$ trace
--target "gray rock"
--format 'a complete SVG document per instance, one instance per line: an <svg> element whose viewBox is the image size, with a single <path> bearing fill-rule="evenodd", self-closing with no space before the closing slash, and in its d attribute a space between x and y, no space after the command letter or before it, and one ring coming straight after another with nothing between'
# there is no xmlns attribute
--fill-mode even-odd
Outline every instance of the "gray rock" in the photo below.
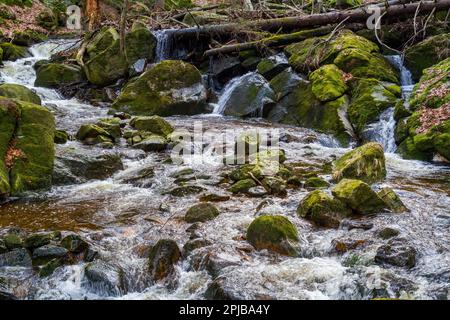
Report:
<svg viewBox="0 0 450 320"><path fill-rule="evenodd" d="M2 254L0 254L0 267L11 267L15 266L22 267L31 267L32 265L32 261L30 256L27 250L23 248L19 248L21 249L15 249L9 252Z"/></svg>
<svg viewBox="0 0 450 320"><path fill-rule="evenodd" d="M82 286L83 286L98 294L107 296L110 295L117 296L122 294L126 292L126 286L125 282L124 273L120 267L104 261L98 260L90 263L85 267L85 271Z"/></svg>
<svg viewBox="0 0 450 320"><path fill-rule="evenodd" d="M32 255L33 263L33 264L38 265L45 264L51 260L56 258L60 258L62 259L66 257L68 253L68 250L62 247L60 247L52 245L45 245L34 250Z"/></svg>

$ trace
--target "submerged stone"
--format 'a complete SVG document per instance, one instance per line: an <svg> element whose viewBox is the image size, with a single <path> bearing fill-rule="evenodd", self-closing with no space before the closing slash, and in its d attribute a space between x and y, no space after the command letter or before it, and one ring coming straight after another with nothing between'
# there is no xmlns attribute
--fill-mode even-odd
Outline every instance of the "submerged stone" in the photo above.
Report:
<svg viewBox="0 0 450 320"><path fill-rule="evenodd" d="M375 259L376 264L386 265L391 265L399 267L413 268L416 264L416 258L417 252L415 248L410 245L406 242L400 239L392 239L386 244L379 247L376 254Z"/></svg>

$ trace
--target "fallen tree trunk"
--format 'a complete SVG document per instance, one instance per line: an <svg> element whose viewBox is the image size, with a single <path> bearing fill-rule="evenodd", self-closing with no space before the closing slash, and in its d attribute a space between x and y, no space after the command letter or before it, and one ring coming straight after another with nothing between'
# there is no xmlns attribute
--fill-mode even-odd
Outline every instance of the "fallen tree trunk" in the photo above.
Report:
<svg viewBox="0 0 450 320"><path fill-rule="evenodd" d="M208 50L203 53L207 56L213 56L221 54L228 54L248 50L262 48L274 47L287 45L293 43L302 41L308 38L317 37L322 36L328 34L333 31L336 27L336 25L331 25L329 26L325 26L315 29L309 30L305 30L288 34L277 35L259 40L255 41L235 44L225 45L221 47ZM352 24L346 26L346 28L354 31L364 29L364 24Z"/></svg>
<svg viewBox="0 0 450 320"><path fill-rule="evenodd" d="M367 7L363 7L352 10L338 11L320 14L260 20L252 22L242 23L233 23L218 25L204 26L197 28L180 29L175 32L177 37L197 37L207 35L211 36L236 34L243 33L248 30L255 30L273 32L285 31L333 24L337 24L345 20L346 23L364 23L368 18L372 16L372 12L368 12ZM427 1L412 3L392 5L392 6L380 8L380 12L383 16L383 21L386 19L394 19L411 16L412 17L416 14L417 8L420 5L417 15L429 14L434 9L437 11L450 9L450 0L437 0L435 1Z"/></svg>

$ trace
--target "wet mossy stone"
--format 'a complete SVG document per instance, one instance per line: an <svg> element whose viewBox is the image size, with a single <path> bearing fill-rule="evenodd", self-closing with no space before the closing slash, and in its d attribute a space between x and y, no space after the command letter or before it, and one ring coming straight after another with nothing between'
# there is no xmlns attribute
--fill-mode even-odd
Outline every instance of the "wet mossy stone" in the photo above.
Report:
<svg viewBox="0 0 450 320"><path fill-rule="evenodd" d="M304 185L306 189L307 188L313 189L320 188L325 188L329 187L330 184L328 182L321 178L317 177L311 177L306 180Z"/></svg>
<svg viewBox="0 0 450 320"><path fill-rule="evenodd" d="M414 80L419 80L422 75L423 70L432 66L444 59L450 57L450 52L448 49L450 46L450 33L449 33L432 36L406 49L405 56L405 61L406 65L413 75Z"/></svg>
<svg viewBox="0 0 450 320"><path fill-rule="evenodd" d="M63 130L56 130L55 133L54 142L57 144L65 144L69 140L69 136L67 132Z"/></svg>
<svg viewBox="0 0 450 320"><path fill-rule="evenodd" d="M396 103L394 111L394 119L397 121L409 117L412 113L406 107L405 102L404 100L400 100Z"/></svg>
<svg viewBox="0 0 450 320"><path fill-rule="evenodd" d="M334 162L333 171L333 179L339 181L344 178L358 179L370 184L381 181L386 177L386 171L384 151L382 146L378 143L374 142L370 142L353 150L348 152Z"/></svg>
<svg viewBox="0 0 450 320"><path fill-rule="evenodd" d="M13 232L10 232L3 237L3 241L6 247L10 250L12 250L18 248L22 248L23 246L23 241L22 237L18 234Z"/></svg>
<svg viewBox="0 0 450 320"><path fill-rule="evenodd" d="M296 256L298 253L294 246L299 240L298 232L294 224L287 218L281 215L275 215L273 216L262 216L255 219L248 227L246 237L248 242L254 246L258 250L266 249L283 255L292 256Z"/></svg>
<svg viewBox="0 0 450 320"><path fill-rule="evenodd" d="M332 192L335 198L346 204L355 214L360 214L362 215L376 213L380 212L387 208L386 204L368 184L360 180L352 179L343 179L333 188Z"/></svg>
<svg viewBox="0 0 450 320"><path fill-rule="evenodd" d="M182 186L176 187L164 193L166 193L172 195L172 196L181 197L197 194L205 190L203 187L192 185L185 185L187 186Z"/></svg>
<svg viewBox="0 0 450 320"><path fill-rule="evenodd" d="M111 46L114 42L120 38L119 34L115 28L111 27L103 27L89 42L86 47L86 51L90 59L94 57Z"/></svg>
<svg viewBox="0 0 450 320"><path fill-rule="evenodd" d="M186 213L185 217L185 221L189 223L202 222L208 221L213 219L219 215L219 210L213 204L209 203L199 203L189 208Z"/></svg>
<svg viewBox="0 0 450 320"><path fill-rule="evenodd" d="M130 125L134 128L138 130L146 131L151 132L157 135L161 135L162 136L167 137L175 130L170 123L164 119L158 116L142 117L136 117L131 120Z"/></svg>
<svg viewBox="0 0 450 320"><path fill-rule="evenodd" d="M53 234L49 233L37 233L39 234L34 234L27 237L24 242L24 247L30 249L32 249L40 247L49 244L54 239Z"/></svg>
<svg viewBox="0 0 450 320"><path fill-rule="evenodd" d="M40 268L39 273L39 277L43 278L48 277L59 267L63 265L63 259L57 258L56 258L49 261Z"/></svg>
<svg viewBox="0 0 450 320"><path fill-rule="evenodd" d="M0 97L0 167L0 197L4 197L8 196L11 190L9 178L9 169L4 161L9 148L10 142L13 138L18 120L20 116L20 108L17 103L16 103L10 99Z"/></svg>
<svg viewBox="0 0 450 320"><path fill-rule="evenodd" d="M107 131L109 135L113 138L113 140L117 142L120 138L122 136L121 123L119 119L115 118L111 118L109 119L101 119L98 123L97 121L96 125L102 128L106 131Z"/></svg>
<svg viewBox="0 0 450 320"><path fill-rule="evenodd" d="M18 249L13 249L13 250L3 254L0 254L0 267L32 267L32 261L30 256L27 250L23 248L16 248Z"/></svg>
<svg viewBox="0 0 450 320"><path fill-rule="evenodd" d="M378 192L378 196L384 201L386 205L392 212L399 213L405 212L409 211L400 198L394 191L392 188L386 187L385 187Z"/></svg>
<svg viewBox="0 0 450 320"><path fill-rule="evenodd" d="M416 264L417 250L402 239L395 238L390 240L387 244L380 246L377 250L374 260L376 264L381 265L390 265L400 267L413 268Z"/></svg>
<svg viewBox="0 0 450 320"><path fill-rule="evenodd" d="M201 113L205 111L206 101L206 90L202 82L202 78L200 73L193 65L177 60L166 60L154 65L139 77L132 80L124 87L121 93L112 106L116 110L129 113L129 114L150 116L155 115L163 116L178 115L191 115Z"/></svg>
<svg viewBox="0 0 450 320"><path fill-rule="evenodd" d="M126 283L125 274L122 268L113 263L100 260L96 260L87 264L84 270L84 278L82 282L82 286L86 286L89 290L101 294L107 294L113 296L118 296L124 294L126 290Z"/></svg>
<svg viewBox="0 0 450 320"><path fill-rule="evenodd" d="M0 46L0 65L2 65L3 61L3 50Z"/></svg>
<svg viewBox="0 0 450 320"><path fill-rule="evenodd" d="M385 240L395 237L400 234L400 231L396 229L388 227L386 227L378 231L377 236Z"/></svg>
<svg viewBox="0 0 450 320"><path fill-rule="evenodd" d="M172 240L166 239L162 239L157 242L152 248L149 255L149 271L150 275L154 281L158 281L163 279L169 276L175 272L174 265L180 260L181 256L181 252L176 242Z"/></svg>
<svg viewBox="0 0 450 320"><path fill-rule="evenodd" d="M109 141L113 141L113 137L109 134L109 132L99 126L91 124L86 124L81 126L76 135L76 139L83 142L83 143L90 144L94 144L102 142L104 140L99 139L99 137L103 137L107 139Z"/></svg>
<svg viewBox="0 0 450 320"><path fill-rule="evenodd" d="M138 142L133 144L133 147L148 152L156 151L154 152L164 151L168 146L168 141L165 137L158 135L148 135L139 139L141 139L142 140Z"/></svg>
<svg viewBox="0 0 450 320"><path fill-rule="evenodd" d="M234 181L238 181L252 178L252 176L257 179L261 178L262 176L262 169L258 165L246 164L248 165L243 165L238 168L233 170L229 175L229 178Z"/></svg>
<svg viewBox="0 0 450 320"><path fill-rule="evenodd" d="M86 252L89 248L89 244L78 235L73 234L65 237L61 240L60 245L62 247L68 250L69 252L74 253L79 253Z"/></svg>
<svg viewBox="0 0 450 320"><path fill-rule="evenodd" d="M276 55L271 57L265 58L260 61L257 66L257 70L263 77L269 81L271 80L280 73L289 67L287 60L281 56L280 55Z"/></svg>
<svg viewBox="0 0 450 320"><path fill-rule="evenodd" d="M397 96L392 92L400 93L399 87L395 85L384 83L372 78L368 78L366 79L360 79L354 82L351 89L352 99L349 107L348 108L348 117L356 131L361 132L367 124L375 122L383 111L390 107L394 107L397 102Z"/></svg>
<svg viewBox="0 0 450 320"><path fill-rule="evenodd" d="M0 87L0 96L4 96L4 97L16 99L32 103L39 105L41 105L41 99L36 93L24 86L16 84L1 84Z"/></svg>
<svg viewBox="0 0 450 320"><path fill-rule="evenodd" d="M20 119L16 128L15 135L16 136L14 148L19 151L20 156L15 158L9 172L11 190L11 194L16 196L26 191L31 191L48 188L51 186L54 159L55 154L54 143L55 122L54 117L49 110L44 107L30 103L16 100L17 106L20 111ZM0 106L3 104L0 98Z"/></svg>
<svg viewBox="0 0 450 320"><path fill-rule="evenodd" d="M48 244L50 245L46 245L39 247L34 250L32 255L33 265L42 265L47 263L51 260L57 258L61 259L65 259L67 257L68 251L68 250L62 247L52 245Z"/></svg>
<svg viewBox="0 0 450 320"><path fill-rule="evenodd" d="M132 31L126 34L125 39L125 49L127 57L128 63L132 66L137 60L144 59L149 62L153 62L155 58L155 51L157 43L157 39L152 33L152 32L143 26L140 26L136 24L133 25Z"/></svg>
<svg viewBox="0 0 450 320"><path fill-rule="evenodd" d="M317 226L329 228L339 228L340 222L351 214L350 210L341 202L336 199L334 199L322 190L314 190L302 199L297 209L297 215L312 221Z"/></svg>
<svg viewBox="0 0 450 320"><path fill-rule="evenodd" d="M234 194L242 193L246 193L249 189L254 187L257 185L256 182L252 179L246 179L238 181L232 185L228 190Z"/></svg>
<svg viewBox="0 0 450 320"><path fill-rule="evenodd" d="M44 34L35 30L29 29L27 29L23 31L17 31L13 32L12 39L12 43L16 44L17 45L28 47L36 43L42 42L48 39L48 37Z"/></svg>
<svg viewBox="0 0 450 320"><path fill-rule="evenodd" d="M33 68L35 71L39 69L41 66L51 63L51 61L50 60L42 59L44 60L40 60L36 62L33 66Z"/></svg>
<svg viewBox="0 0 450 320"><path fill-rule="evenodd" d="M311 89L316 98L323 102L331 101L336 99L342 96L348 89L344 79L344 75L342 71L337 67L333 64L328 64L330 65L325 65L319 68L310 74L309 78L311 82Z"/></svg>
<svg viewBox="0 0 450 320"><path fill-rule="evenodd" d="M3 53L3 61L15 61L19 59L26 58L31 56L26 47L15 45L11 43L0 43L0 48L2 49Z"/></svg>
<svg viewBox="0 0 450 320"><path fill-rule="evenodd" d="M74 65L54 63L49 63L43 65L37 69L36 74L35 86L39 87L58 88L63 86L76 84L84 81L84 75L81 67Z"/></svg>

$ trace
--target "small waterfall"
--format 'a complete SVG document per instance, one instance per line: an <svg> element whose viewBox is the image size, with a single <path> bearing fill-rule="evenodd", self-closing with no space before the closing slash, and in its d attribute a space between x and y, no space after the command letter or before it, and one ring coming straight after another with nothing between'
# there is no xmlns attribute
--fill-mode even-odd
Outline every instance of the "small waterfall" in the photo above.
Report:
<svg viewBox="0 0 450 320"><path fill-rule="evenodd" d="M239 86L243 80L255 73L256 72L249 72L249 73L236 77L229 81L222 91L219 98L218 102L214 105L213 114L223 114L226 104L230 98L235 89L235 88Z"/></svg>
<svg viewBox="0 0 450 320"><path fill-rule="evenodd" d="M386 152L394 153L397 147L395 141L395 132L396 122L394 118L394 105L384 111L380 116L379 121L368 125L363 134L371 141L376 141L382 144ZM400 80L402 96L406 107L408 107L407 102L414 86L411 73L404 65L401 55L390 55L384 57L397 69L400 75Z"/></svg>
<svg viewBox="0 0 450 320"><path fill-rule="evenodd" d="M157 43L155 57L155 61L158 62L162 61L167 59L170 55L172 44L171 29L166 29L164 30L160 30L153 33L157 40Z"/></svg>

